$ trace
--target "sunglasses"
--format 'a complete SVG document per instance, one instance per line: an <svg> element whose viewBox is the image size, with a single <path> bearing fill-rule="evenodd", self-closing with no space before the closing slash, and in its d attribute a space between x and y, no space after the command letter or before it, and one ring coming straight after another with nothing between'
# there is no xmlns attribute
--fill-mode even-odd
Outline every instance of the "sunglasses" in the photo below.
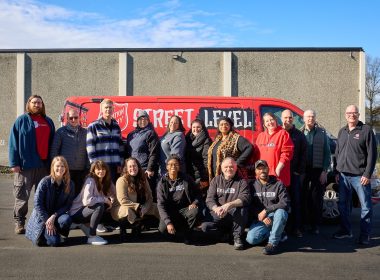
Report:
<svg viewBox="0 0 380 280"><path fill-rule="evenodd" d="M72 116L74 117L68 117L69 120L76 120L80 117L76 116Z"/></svg>

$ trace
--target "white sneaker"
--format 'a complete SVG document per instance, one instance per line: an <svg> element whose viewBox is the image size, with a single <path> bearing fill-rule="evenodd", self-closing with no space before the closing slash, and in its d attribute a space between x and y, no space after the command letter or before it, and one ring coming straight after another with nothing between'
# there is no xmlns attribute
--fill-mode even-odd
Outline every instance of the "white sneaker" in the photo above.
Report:
<svg viewBox="0 0 380 280"><path fill-rule="evenodd" d="M108 232L107 228L102 224L98 224L96 231L100 233L103 233Z"/></svg>
<svg viewBox="0 0 380 280"><path fill-rule="evenodd" d="M107 241L101 237L99 236L91 236L89 237L88 238L87 243L93 245L105 245L109 242Z"/></svg>

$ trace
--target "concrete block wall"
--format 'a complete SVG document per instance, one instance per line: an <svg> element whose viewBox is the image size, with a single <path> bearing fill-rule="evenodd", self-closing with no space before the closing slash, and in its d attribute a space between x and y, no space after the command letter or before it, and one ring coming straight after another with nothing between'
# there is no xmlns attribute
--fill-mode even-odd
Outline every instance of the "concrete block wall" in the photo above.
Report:
<svg viewBox="0 0 380 280"><path fill-rule="evenodd" d="M3 101L0 105L0 109L5 113L0 120L0 165L6 165L8 161L8 144L9 130L18 114L22 113L27 98L32 94L38 94L42 96L46 105L47 113L54 121L59 128L59 117L65 100L68 96L101 95L125 95L146 96L150 95L197 96L260 96L281 98L290 101L302 109L312 108L317 111L317 117L332 134L336 135L340 127L345 124L343 114L347 104L357 104L364 112L364 51L358 48L346 49L176 49L153 49L59 50L20 50L0 51L0 95Z"/></svg>

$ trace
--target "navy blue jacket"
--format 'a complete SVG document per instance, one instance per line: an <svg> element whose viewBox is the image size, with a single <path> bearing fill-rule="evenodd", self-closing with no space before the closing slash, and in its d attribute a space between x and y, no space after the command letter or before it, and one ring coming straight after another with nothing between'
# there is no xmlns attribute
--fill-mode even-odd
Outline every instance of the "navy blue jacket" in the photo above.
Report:
<svg viewBox="0 0 380 280"><path fill-rule="evenodd" d="M27 225L25 237L29 239L36 245L38 240L43 233L45 229L45 224L49 217L55 213L57 214L57 218L63 214L68 212L70 208L75 197L74 184L71 180L70 185L70 189L69 193L65 193L63 189L55 204L55 191L54 180L51 176L47 176L42 179L38 185L34 198L34 208L30 217ZM64 188L63 183L60 187Z"/></svg>
<svg viewBox="0 0 380 280"><path fill-rule="evenodd" d="M154 129L152 124L150 122L146 127L142 128L137 127L134 131L130 132L127 137L126 152L126 157L135 157L139 161L141 165L144 170L152 171L156 172L158 168L159 150L159 139L157 134Z"/></svg>

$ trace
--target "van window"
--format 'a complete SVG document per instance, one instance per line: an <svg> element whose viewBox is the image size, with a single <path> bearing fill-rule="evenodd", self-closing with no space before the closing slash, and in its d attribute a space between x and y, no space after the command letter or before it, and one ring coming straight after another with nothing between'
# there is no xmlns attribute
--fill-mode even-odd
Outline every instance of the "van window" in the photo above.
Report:
<svg viewBox="0 0 380 280"><path fill-rule="evenodd" d="M281 116L282 111L289 108L271 106L261 106L260 111L262 117L265 113L273 113L277 118L278 124L281 125L282 125ZM291 110L293 113L294 120L293 123L297 129L300 129L304 124L303 117Z"/></svg>

